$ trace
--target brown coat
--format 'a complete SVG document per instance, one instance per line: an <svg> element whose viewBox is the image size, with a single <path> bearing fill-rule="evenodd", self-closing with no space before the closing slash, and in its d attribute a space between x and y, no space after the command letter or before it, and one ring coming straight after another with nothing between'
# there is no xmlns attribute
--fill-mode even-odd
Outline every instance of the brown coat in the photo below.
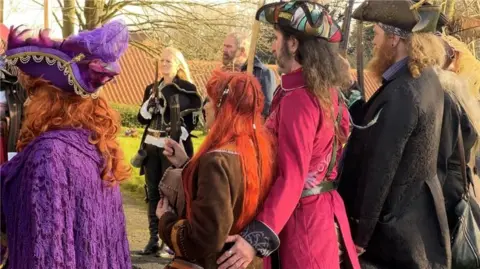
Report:
<svg viewBox="0 0 480 269"><path fill-rule="evenodd" d="M192 216L190 221L184 216L180 217L173 213L168 212L163 215L159 222L159 233L161 238L175 252L176 256L195 263L207 269L217 268L216 259L225 251L224 247L227 236L232 234L233 226L239 218L241 212L243 201L244 180L238 153L228 150L216 150L207 153L200 158L199 166L195 174L195 180L193 189Z"/></svg>

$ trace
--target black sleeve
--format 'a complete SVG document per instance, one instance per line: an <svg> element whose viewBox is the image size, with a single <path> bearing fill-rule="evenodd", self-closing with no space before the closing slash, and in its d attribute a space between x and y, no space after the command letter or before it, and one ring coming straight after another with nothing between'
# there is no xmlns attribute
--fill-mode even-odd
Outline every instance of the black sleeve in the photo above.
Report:
<svg viewBox="0 0 480 269"><path fill-rule="evenodd" d="M276 83L275 76L273 71L266 67L263 71L262 73L263 79L261 79L261 82L262 90L264 94L264 108L262 113L265 117L269 115L271 103L273 99L273 97L276 87Z"/></svg>
<svg viewBox="0 0 480 269"><path fill-rule="evenodd" d="M194 118L193 112L183 117L184 123L186 128L189 133L195 129L197 124L198 119ZM196 86L194 84L188 83L189 84L185 84L185 88L184 89L188 91L194 91L198 93Z"/></svg>
<svg viewBox="0 0 480 269"><path fill-rule="evenodd" d="M145 90L143 100L140 106L140 108L141 110L141 106L147 101L150 96L150 92L152 87L153 87L153 84L151 84L147 86ZM140 122L143 125L147 125L150 121L150 120L143 118L140 113L140 110L139 111L137 115L137 119L139 123Z"/></svg>
<svg viewBox="0 0 480 269"><path fill-rule="evenodd" d="M455 103L449 95L450 94L444 93L444 107L443 120L441 134L441 138L439 147L439 151L437 165L437 173L440 181L442 185L444 184L447 176L448 168L448 163L455 151L458 138L458 125L460 122L460 118L459 112Z"/></svg>

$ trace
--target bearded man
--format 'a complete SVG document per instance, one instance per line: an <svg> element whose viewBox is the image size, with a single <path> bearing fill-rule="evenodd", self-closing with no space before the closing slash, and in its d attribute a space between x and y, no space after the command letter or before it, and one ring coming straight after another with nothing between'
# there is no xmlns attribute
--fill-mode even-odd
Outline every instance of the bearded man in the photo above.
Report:
<svg viewBox="0 0 480 269"><path fill-rule="evenodd" d="M218 261L221 265L218 269L235 268L245 268L256 254L264 258L264 269L286 268L291 269L308 269L339 268L341 260L347 268L360 269L356 250L352 240L343 202L336 189L337 167L349 129L348 111L340 96L339 87L349 82L349 68L338 55L336 44L341 41L342 36L337 25L323 6L308 1L291 1L267 4L257 11L256 19L274 25L275 38L272 44L272 53L276 57L278 69L283 74L280 85L276 91L266 125L277 138L276 156L271 156L277 163L276 176L268 194L256 217L236 236L229 238L236 243L232 248L226 251Z"/></svg>
<svg viewBox="0 0 480 269"><path fill-rule="evenodd" d="M245 72L247 69L247 61L250 43L248 34L239 32L231 32L226 37L224 41L223 48L222 68L224 71L241 72ZM266 118L269 113L274 91L276 87L276 81L274 72L262 63L256 55L254 58L253 74L257 79L260 82L264 96L264 105L262 115Z"/></svg>
<svg viewBox="0 0 480 269"><path fill-rule="evenodd" d="M370 128L353 130L344 157L344 165L340 181L339 191L344 200L351 223L353 238L359 252L362 268L407 268L411 269L438 268L449 268L451 256L448 225L443 198L442 188L437 176L437 161L441 132L444 101L444 94L438 78L432 68L420 60L418 54L423 49L417 46L426 42L421 40L425 34L412 33L420 19L418 12L410 9L413 2L405 0L388 0L384 1L366 1L353 12L354 19L378 23L374 27L375 36L373 41L375 49L369 68L382 81L382 85L363 107L360 115L356 115L360 125L375 123Z"/></svg>

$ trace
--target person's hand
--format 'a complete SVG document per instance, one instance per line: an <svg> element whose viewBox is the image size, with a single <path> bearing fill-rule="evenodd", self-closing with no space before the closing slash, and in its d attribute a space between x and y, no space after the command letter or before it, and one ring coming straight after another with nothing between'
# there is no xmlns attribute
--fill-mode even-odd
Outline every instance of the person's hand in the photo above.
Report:
<svg viewBox="0 0 480 269"><path fill-rule="evenodd" d="M167 158L174 166L178 168L184 165L188 160L188 156L180 144L173 140L166 137L165 142L164 149L163 153Z"/></svg>
<svg viewBox="0 0 480 269"><path fill-rule="evenodd" d="M161 198L157 204L156 215L158 218L159 219L167 212L174 212L173 208L170 205L167 199L165 198Z"/></svg>
<svg viewBox="0 0 480 269"><path fill-rule="evenodd" d="M238 235L237 235L227 237L226 243L234 242L235 244L220 257L216 262L220 265L217 269L233 269L240 268L244 269L252 262L255 256L256 252L255 250L245 239Z"/></svg>
<svg viewBox="0 0 480 269"><path fill-rule="evenodd" d="M147 112L148 110L151 114L153 112L156 107L156 100L154 99L156 99L153 95L148 99Z"/></svg>

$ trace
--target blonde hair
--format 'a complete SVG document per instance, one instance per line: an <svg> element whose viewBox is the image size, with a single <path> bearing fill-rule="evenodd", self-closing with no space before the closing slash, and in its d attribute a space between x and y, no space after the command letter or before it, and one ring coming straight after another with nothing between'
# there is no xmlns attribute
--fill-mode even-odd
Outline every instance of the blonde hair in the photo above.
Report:
<svg viewBox="0 0 480 269"><path fill-rule="evenodd" d="M459 76L467 81L469 90L474 97L478 100L480 100L480 61L476 59L474 55L470 51L467 45L459 40L452 36L442 36L443 40L447 42L449 46L453 48L458 54L456 61L459 69L455 71Z"/></svg>
<svg viewBox="0 0 480 269"><path fill-rule="evenodd" d="M414 78L418 78L421 74L425 68L436 66L443 66L445 59L445 50L443 45L441 41L438 37L433 34L429 33L419 33L417 34L412 34L407 40L407 46L409 58L409 62L408 64L411 74Z"/></svg>
<svg viewBox="0 0 480 269"><path fill-rule="evenodd" d="M172 54L179 67L179 69L177 73L177 75L180 79L185 80L191 83L193 83L193 82L189 68L187 63L182 53L177 49L173 47L166 47L163 52L168 52Z"/></svg>
<svg viewBox="0 0 480 269"><path fill-rule="evenodd" d="M478 101L472 95L470 91L468 91L468 84L465 80L455 73L450 71L440 69L439 67L436 67L435 70L438 75L440 81L443 89L450 95L456 104L464 110L470 123L478 136L480 136L480 107ZM475 144L471 153L474 157L479 147L480 137L477 137Z"/></svg>

